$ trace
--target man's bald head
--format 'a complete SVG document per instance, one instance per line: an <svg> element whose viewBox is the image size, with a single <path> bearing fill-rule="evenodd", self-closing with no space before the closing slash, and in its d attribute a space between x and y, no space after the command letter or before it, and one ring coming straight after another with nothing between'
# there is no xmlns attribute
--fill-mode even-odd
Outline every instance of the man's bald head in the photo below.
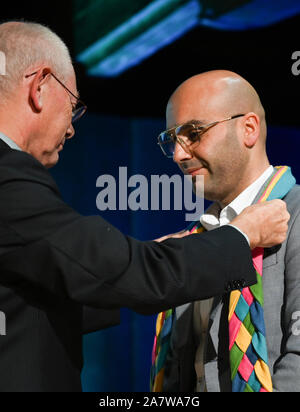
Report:
<svg viewBox="0 0 300 412"><path fill-rule="evenodd" d="M74 74L74 71L69 51L65 44L53 31L46 27L37 23L18 21L12 21L0 24L0 51L6 56L6 76L0 76L0 86L1 102L3 102L3 98L9 98L17 89L27 70L37 70L38 66L45 65L49 67L59 76L62 81L65 81Z"/></svg>
<svg viewBox="0 0 300 412"><path fill-rule="evenodd" d="M266 153L266 138L267 132L264 108L256 91L246 80L237 74L229 71L219 70L208 72L192 77L179 86L170 98L167 109L167 128L171 129L177 126L185 124L208 125L214 123L213 127L209 128L195 141L194 136L188 141L186 136L180 136L175 146L174 160L185 174L204 175L205 197L210 200L216 200L223 204L227 204L232 200L256 179L266 168L269 164Z"/></svg>
<svg viewBox="0 0 300 412"><path fill-rule="evenodd" d="M259 117L261 122L261 137L264 142L266 138L265 112L259 96L251 84L242 77L234 72L222 70L217 70L206 72L192 77L180 85L170 98L167 109L167 117L171 120L176 110L176 117L184 118L184 111L190 114L195 113L194 120L200 113L203 120L211 121L229 117L236 114L242 114L252 112L256 113ZM191 120L186 118L182 123ZM173 125L168 123L168 127L173 127Z"/></svg>
<svg viewBox="0 0 300 412"><path fill-rule="evenodd" d="M72 125L72 114L76 103L77 87L76 78L69 51L63 41L53 32L45 26L35 23L19 21L14 21L0 24L0 49L6 56L6 68L5 75L0 76L0 131L12 139L21 149L34 157L48 168L56 164L66 141L74 135L74 129Z"/></svg>

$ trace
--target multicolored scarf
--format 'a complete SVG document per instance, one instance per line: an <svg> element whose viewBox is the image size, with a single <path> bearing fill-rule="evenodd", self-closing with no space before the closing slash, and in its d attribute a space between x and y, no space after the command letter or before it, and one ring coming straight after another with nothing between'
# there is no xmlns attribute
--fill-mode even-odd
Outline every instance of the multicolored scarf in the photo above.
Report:
<svg viewBox="0 0 300 412"><path fill-rule="evenodd" d="M233 292L230 297L229 316L229 346L232 386L232 392L273 392L272 381L268 365L268 357L263 310L264 296L262 283L263 249L259 248L253 251L253 262L257 275L257 284L252 287ZM171 333L175 315L175 311L171 309L158 315L156 329L156 333L153 350L150 388L152 392L162 392L163 388L164 370L170 344ZM285 166L275 167L274 172L261 189L257 202L284 198L296 183L289 167ZM200 222L195 222L188 228L191 234L200 233L206 231Z"/></svg>

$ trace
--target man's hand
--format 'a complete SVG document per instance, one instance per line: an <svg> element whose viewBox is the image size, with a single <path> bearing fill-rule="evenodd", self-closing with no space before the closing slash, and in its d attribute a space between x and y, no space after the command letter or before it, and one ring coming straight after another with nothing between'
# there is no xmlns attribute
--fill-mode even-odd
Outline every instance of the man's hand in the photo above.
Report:
<svg viewBox="0 0 300 412"><path fill-rule="evenodd" d="M230 223L237 227L249 237L251 250L257 247L268 248L283 243L287 236L288 224L290 217L289 213L287 212L286 203L281 200L274 200L254 205L247 208L236 218Z"/></svg>
<svg viewBox="0 0 300 412"><path fill-rule="evenodd" d="M183 230L183 231L173 234L165 236L159 239L154 240L159 243L171 238L180 238L185 237L191 234L190 233L188 230Z"/></svg>

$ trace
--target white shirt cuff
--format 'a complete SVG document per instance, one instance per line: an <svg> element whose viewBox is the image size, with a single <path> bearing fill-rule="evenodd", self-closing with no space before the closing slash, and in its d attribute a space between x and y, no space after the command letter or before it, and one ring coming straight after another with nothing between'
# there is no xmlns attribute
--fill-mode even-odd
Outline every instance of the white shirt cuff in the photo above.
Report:
<svg viewBox="0 0 300 412"><path fill-rule="evenodd" d="M235 226L231 224L228 224L228 226L230 226L234 228L240 232L246 239L250 247L250 241L248 236L241 230Z"/></svg>

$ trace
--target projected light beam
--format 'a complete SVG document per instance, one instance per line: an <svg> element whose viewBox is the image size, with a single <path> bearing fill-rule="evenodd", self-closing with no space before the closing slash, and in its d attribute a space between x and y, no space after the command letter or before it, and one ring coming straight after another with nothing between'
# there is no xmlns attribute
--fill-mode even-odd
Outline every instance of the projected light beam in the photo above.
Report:
<svg viewBox="0 0 300 412"><path fill-rule="evenodd" d="M300 0L278 0L270 4L270 0L231 0L231 6L224 7L223 0L156 0L147 2L139 0L140 4L149 4L124 22L121 14L109 14L109 8L106 8L105 20L110 23L115 16L119 21L112 30L97 40L97 28L101 23L100 19L102 10L101 3L93 12L99 16L99 20L93 19L93 24L89 28L89 20L84 21L79 19L80 35L85 37L85 33L93 33L90 46L78 54L77 60L83 63L90 75L94 76L115 77L132 67L137 65L164 47L173 42L198 25L202 25L221 30L243 30L263 27L300 13ZM114 0L115 10L121 10L118 1ZM77 15L83 14L80 8ZM123 14L126 9L123 4Z"/></svg>
<svg viewBox="0 0 300 412"><path fill-rule="evenodd" d="M101 39L78 56L78 60L89 67L88 72L90 75L111 77L116 76L131 67L136 65L159 50L177 39L197 25L199 21L199 15L201 11L201 6L197 0L192 0L180 7L158 23L154 25L137 37L127 43L111 54L108 53L108 49L113 47L112 45L116 40L121 38L131 31L137 28L138 25L144 23L146 17L158 11L159 7L166 6L167 3L172 4L169 0L160 0L154 2L131 19L102 39ZM97 64L93 64L96 60L100 61Z"/></svg>

